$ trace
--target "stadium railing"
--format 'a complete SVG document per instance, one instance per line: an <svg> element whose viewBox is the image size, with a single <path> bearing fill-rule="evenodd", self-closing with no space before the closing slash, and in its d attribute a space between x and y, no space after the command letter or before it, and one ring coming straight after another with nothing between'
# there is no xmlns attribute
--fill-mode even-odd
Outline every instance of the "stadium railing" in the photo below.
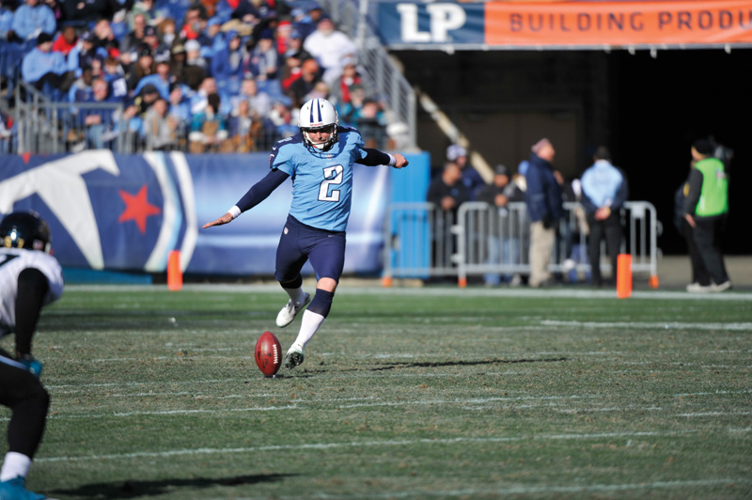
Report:
<svg viewBox="0 0 752 500"><path fill-rule="evenodd" d="M511 203L503 210L478 202L469 202L461 205L456 213L445 211L431 203L401 203L388 206L384 227L384 239L385 245L383 279L388 284L394 278L411 278L428 279L446 277L456 278L459 286L466 286L468 277L488 274L529 276L530 272L528 253L529 247L529 221L525 204L521 202ZM657 280L658 238L662 231L654 205L644 201L628 201L621 212L624 235L620 252L632 255L632 271L636 277L646 276L652 281ZM552 252L549 270L554 273L560 273L567 282L585 282L591 268L587 256L587 231L584 226L584 214L580 203L565 203L565 217L560 221L557 233L557 242ZM602 241L600 266L605 275L610 272L605 245Z"/></svg>
<svg viewBox="0 0 752 500"><path fill-rule="evenodd" d="M366 74L368 80L373 83L375 91L383 94L384 100L387 104L390 124L404 124L407 128L407 143L404 149L413 148L417 145L416 122L416 112L417 100L414 90L382 44L376 32L368 21L364 3L351 0L322 0L320 3L335 22L340 30L355 40L359 50L359 66Z"/></svg>

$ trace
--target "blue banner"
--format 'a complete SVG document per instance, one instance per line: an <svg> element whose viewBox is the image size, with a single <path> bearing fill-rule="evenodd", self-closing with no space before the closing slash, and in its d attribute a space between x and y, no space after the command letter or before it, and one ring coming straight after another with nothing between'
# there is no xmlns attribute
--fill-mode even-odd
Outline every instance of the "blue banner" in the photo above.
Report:
<svg viewBox="0 0 752 500"><path fill-rule="evenodd" d="M481 45L485 43L485 17L484 3L463 3L443 2L429 3L407 2L378 2L378 20L379 32L385 44L394 49L405 47L428 46L434 49L441 45Z"/></svg>
<svg viewBox="0 0 752 500"><path fill-rule="evenodd" d="M247 275L268 275L273 273L276 248L290 206L292 183L287 181L260 204L228 225L201 230L200 226L222 215L244 195L248 189L268 172L268 153L228 155L186 155L182 153L147 153L143 155L114 155L108 151L87 151L74 155L40 156L0 156L0 215L30 208L40 213L52 229L54 254L64 267L161 273L165 271L169 252L180 249L183 272L199 274ZM347 235L346 273L378 273L382 267L383 225L386 207L390 200L390 176L406 178L417 175L427 175L429 162L426 154L411 156L411 172L382 167L356 166L354 174L353 203ZM423 199L425 192L415 192L416 199Z"/></svg>

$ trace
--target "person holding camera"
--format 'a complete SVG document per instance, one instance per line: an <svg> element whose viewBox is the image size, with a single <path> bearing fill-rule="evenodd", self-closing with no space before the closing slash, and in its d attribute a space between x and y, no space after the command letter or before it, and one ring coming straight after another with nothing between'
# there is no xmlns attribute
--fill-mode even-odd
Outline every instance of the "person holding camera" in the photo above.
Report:
<svg viewBox="0 0 752 500"><path fill-rule="evenodd" d="M527 189L525 195L525 200L530 222L530 242L529 259L531 271L528 284L534 288L553 284L553 278L548 268L552 251L556 240L556 226L564 214L560 176L555 171L552 163L555 156L555 150L552 144L546 137L533 144L526 175Z"/></svg>

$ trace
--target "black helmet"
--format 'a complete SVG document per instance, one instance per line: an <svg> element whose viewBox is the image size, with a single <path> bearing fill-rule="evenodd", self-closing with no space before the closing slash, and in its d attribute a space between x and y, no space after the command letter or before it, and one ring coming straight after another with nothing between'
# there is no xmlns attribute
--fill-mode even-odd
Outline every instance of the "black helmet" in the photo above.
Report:
<svg viewBox="0 0 752 500"><path fill-rule="evenodd" d="M0 247L12 248L11 247L43 251L49 254L51 238L49 227L38 213L31 211L26 212L15 212L8 215L4 218L0 224Z"/></svg>

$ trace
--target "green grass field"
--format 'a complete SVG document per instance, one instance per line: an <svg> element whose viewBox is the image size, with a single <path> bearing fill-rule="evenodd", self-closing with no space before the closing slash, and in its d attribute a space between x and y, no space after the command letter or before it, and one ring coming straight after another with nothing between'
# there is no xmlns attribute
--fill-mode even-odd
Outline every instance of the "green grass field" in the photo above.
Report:
<svg viewBox="0 0 752 500"><path fill-rule="evenodd" d="M752 294L735 292L699 298L685 293L642 292L620 301L611 293L568 290L516 292L470 288L340 288L328 320L309 345L304 365L275 379L264 379L253 361L254 342L265 329L276 333L285 350L296 336L300 318L284 331L274 328L274 317L287 298L277 286L191 286L178 293L160 287L69 287L60 302L44 310L33 351L45 364L43 379L52 399L46 434L27 482L30 488L60 499L384 499L603 498L752 499ZM7 426L9 411L0 415Z"/></svg>

